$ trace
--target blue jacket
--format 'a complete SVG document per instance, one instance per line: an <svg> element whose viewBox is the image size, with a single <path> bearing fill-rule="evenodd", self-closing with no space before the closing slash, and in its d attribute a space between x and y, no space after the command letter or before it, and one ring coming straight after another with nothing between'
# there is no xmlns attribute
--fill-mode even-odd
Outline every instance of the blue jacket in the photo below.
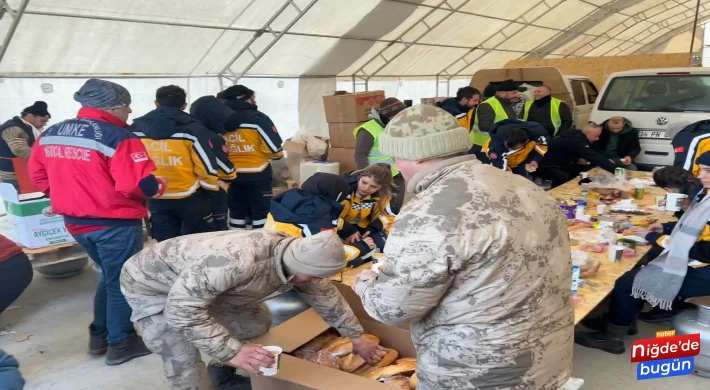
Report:
<svg viewBox="0 0 710 390"><path fill-rule="evenodd" d="M530 141L538 145L545 145L545 151L549 134L543 126L536 122L529 122L512 119L508 119L496 123L489 133L490 137L487 153L490 159L490 164L504 170L506 156L510 156L513 152L506 147L504 142L506 133L515 128L523 128L528 132ZM532 161L540 162L544 156L544 152L539 151L535 148L524 148L520 150L529 153L521 159L525 162L516 165L522 166Z"/></svg>
<svg viewBox="0 0 710 390"><path fill-rule="evenodd" d="M339 217L343 209L341 204L327 198L321 196L309 194L300 189L292 189L275 196L271 203L270 213L275 222L292 224L299 227L302 231L302 236L307 236L321 232L321 230L326 230L337 229Z"/></svg>
<svg viewBox="0 0 710 390"><path fill-rule="evenodd" d="M4 351L0 349L0 389L5 390L23 390L25 382L19 371L19 364L15 358Z"/></svg>

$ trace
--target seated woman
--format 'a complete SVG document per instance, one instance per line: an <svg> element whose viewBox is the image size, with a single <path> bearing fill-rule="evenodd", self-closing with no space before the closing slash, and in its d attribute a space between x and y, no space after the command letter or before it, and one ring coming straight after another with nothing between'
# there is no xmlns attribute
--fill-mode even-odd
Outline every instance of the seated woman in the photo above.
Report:
<svg viewBox="0 0 710 390"><path fill-rule="evenodd" d="M398 210L393 198L393 190L394 186L389 164L376 163L371 165L364 169L345 175L345 179L350 187L349 193L342 203L344 207L341 217L344 221L343 227L338 232L339 236L348 243L354 245L363 245L358 243L369 238L373 241L376 248L382 251Z"/></svg>
<svg viewBox="0 0 710 390"><path fill-rule="evenodd" d="M286 233L294 237L307 237L325 230L338 230L344 225L340 215L343 210L343 206L340 202L350 193L350 186L344 178L338 175L325 173L316 173L304 182L300 189L293 189L283 192L272 199L271 206L264 229ZM371 239L361 241L353 245L344 245L346 256L351 266L359 266L374 253L375 244Z"/></svg>
<svg viewBox="0 0 710 390"><path fill-rule="evenodd" d="M679 296L686 298L710 295L710 248L710 197L706 195L710 184L710 152L706 152L697 159L700 170L699 178L704 188L695 197L680 219L673 227L669 238L661 240L666 248L645 267L627 272L616 281L610 305L609 320L603 330L589 333L579 333L575 335L575 342L586 347L593 348L620 355L625 352L624 337L643 308L644 301L665 310L672 310ZM654 226L655 234L664 228L661 226ZM661 242L659 237L656 242Z"/></svg>

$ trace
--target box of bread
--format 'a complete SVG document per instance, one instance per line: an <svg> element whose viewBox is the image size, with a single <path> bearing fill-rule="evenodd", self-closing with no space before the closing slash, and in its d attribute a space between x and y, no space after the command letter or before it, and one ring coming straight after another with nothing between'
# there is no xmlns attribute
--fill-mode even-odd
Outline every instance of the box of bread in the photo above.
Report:
<svg viewBox="0 0 710 390"><path fill-rule="evenodd" d="M251 341L264 345L277 345L283 349L278 375L272 376L252 376L252 389L257 390L360 390L364 389L381 390L403 389L408 390L416 389L416 355L409 330L385 325L375 320L367 314L358 297L349 286L333 282L353 310L365 330L367 336L387 349L387 355L376 365L367 365L361 357L352 353L352 342L348 338L342 337L333 329L311 308Z"/></svg>

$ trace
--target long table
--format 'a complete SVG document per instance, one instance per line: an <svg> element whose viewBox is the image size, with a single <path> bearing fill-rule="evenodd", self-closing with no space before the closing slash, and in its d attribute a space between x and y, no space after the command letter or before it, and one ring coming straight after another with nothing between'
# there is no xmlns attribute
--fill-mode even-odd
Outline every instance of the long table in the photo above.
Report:
<svg viewBox="0 0 710 390"><path fill-rule="evenodd" d="M617 279L626 272L634 268L651 247L638 245L636 249L636 255L632 257L625 257L619 262L614 263L609 261L607 253L588 253L602 262L599 270L591 277L585 279L585 286L578 290L578 296L582 299L575 307L575 325L583 319L598 305L607 297L612 290ZM658 223L673 221L673 213L644 208L655 205L656 196L663 195L667 192L657 186L646 186L644 198L633 202L651 214L640 216L632 216L631 221L641 221L647 218L658 218ZM577 184L579 179L575 179L561 186L549 191L550 195L557 199L571 198L576 200L580 198L581 187ZM359 267L346 270L335 280L341 280L345 284L351 286L354 282L356 277L362 270L371 268L369 263ZM634 171L630 172L631 178L651 177L651 173ZM585 212L596 217L596 205L590 205ZM571 249L578 249L574 245ZM596 172L592 171L592 175Z"/></svg>

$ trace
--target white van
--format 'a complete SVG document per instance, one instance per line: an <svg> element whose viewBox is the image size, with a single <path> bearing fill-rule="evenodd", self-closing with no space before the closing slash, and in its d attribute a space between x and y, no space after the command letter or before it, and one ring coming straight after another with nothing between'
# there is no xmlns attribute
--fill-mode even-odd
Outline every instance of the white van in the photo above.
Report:
<svg viewBox="0 0 710 390"><path fill-rule="evenodd" d="M673 164L674 154L667 131L670 125L679 121L695 122L701 120L710 119L710 68L690 67L682 68L646 69L613 73L607 80L593 109L590 120L599 124L613 116L623 116L632 122L633 126L640 131L641 153L634 161L641 169Z"/></svg>

